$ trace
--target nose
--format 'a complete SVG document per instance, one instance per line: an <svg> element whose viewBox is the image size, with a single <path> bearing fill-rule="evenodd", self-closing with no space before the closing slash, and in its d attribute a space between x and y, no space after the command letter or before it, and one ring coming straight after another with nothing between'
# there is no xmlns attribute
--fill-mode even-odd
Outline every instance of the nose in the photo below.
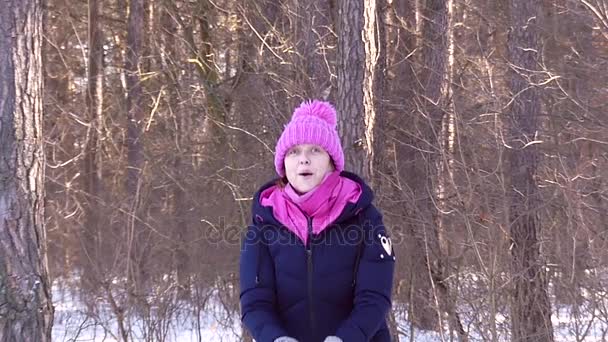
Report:
<svg viewBox="0 0 608 342"><path fill-rule="evenodd" d="M300 164L302 165L306 165L310 164L310 161L308 157L306 156L302 156L300 159Z"/></svg>

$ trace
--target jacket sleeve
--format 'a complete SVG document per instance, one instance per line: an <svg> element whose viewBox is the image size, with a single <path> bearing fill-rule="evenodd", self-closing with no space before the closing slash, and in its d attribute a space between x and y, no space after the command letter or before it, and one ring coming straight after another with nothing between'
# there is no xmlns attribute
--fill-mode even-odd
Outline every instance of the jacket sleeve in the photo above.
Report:
<svg viewBox="0 0 608 342"><path fill-rule="evenodd" d="M274 266L267 245L263 243L262 232L256 225L250 225L243 239L240 258L240 291L241 321L257 342L272 342L275 338L288 335L282 326L276 312L275 277Z"/></svg>
<svg viewBox="0 0 608 342"><path fill-rule="evenodd" d="M364 246L356 277L354 301L353 309L347 319L341 323L335 335L348 342L362 342L371 340L383 323L391 307L391 297L395 260L392 244L382 221L382 216L375 207L370 206L365 213L362 225L364 236Z"/></svg>

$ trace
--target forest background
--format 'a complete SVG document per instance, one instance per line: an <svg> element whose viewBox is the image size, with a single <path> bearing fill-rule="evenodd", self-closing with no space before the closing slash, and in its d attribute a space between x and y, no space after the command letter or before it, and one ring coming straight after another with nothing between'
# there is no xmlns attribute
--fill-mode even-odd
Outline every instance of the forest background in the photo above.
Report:
<svg viewBox="0 0 608 342"><path fill-rule="evenodd" d="M564 328L577 341L608 335L607 219L608 75L608 3L604 0L377 0L355 1L325 0L142 0L24 1L42 10L42 140L46 161L44 180L44 222L36 223L47 231L42 250L48 261L48 284L60 284L82 302L86 319L120 340L167 341L175 322L190 314L196 320L221 304L225 328L239 321L238 262L241 235L249 224L252 193L275 175L272 165L274 144L295 106L305 99L322 98L336 104L347 169L362 175L373 187L398 259L394 287L394 307L390 314L391 330L403 340L416 341L416 331L434 331L441 340L473 341L553 341ZM244 332L235 331L235 339L251 340ZM110 324L100 318L101 312L112 317Z"/></svg>

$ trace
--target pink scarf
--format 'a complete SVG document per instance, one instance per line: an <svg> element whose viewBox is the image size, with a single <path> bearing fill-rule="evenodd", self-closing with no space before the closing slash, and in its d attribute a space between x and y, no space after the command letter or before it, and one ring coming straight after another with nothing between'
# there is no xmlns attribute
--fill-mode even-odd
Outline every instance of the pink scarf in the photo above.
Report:
<svg viewBox="0 0 608 342"><path fill-rule="evenodd" d="M306 246L308 235L308 225L307 216L312 218L313 233L317 235L335 221L342 212L348 202L356 203L362 192L360 185L354 181L340 176L340 172L335 171L325 176L321 184L305 194L299 196L289 184L283 190L277 186L273 186L263 191L260 197L261 205L272 207L275 218L301 239Z"/></svg>

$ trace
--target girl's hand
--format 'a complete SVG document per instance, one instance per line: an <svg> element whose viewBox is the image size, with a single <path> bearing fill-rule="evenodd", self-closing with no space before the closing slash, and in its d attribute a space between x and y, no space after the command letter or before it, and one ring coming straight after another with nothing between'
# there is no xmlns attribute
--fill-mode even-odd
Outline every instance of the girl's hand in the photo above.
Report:
<svg viewBox="0 0 608 342"><path fill-rule="evenodd" d="M342 342L344 341L340 338L336 336L327 336L324 341L325 342Z"/></svg>

